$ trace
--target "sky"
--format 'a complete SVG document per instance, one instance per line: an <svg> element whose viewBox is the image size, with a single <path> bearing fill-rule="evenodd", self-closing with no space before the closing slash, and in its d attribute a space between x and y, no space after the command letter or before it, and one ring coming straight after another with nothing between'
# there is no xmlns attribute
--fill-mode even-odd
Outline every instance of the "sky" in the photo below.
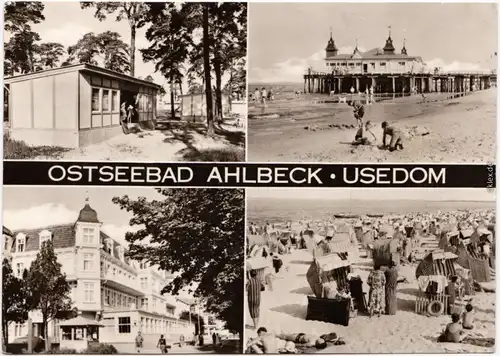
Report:
<svg viewBox="0 0 500 356"><path fill-rule="evenodd" d="M465 201L495 201L495 195L489 192L485 189L461 188L429 188L367 188L326 188L318 189L314 188L302 189L298 195L296 189L282 189L262 188L254 189L247 189L247 195L249 199L263 198L288 199L334 200L347 200L351 199L360 200L384 200L393 199L424 201L448 201L452 200Z"/></svg>
<svg viewBox="0 0 500 356"><path fill-rule="evenodd" d="M445 70L476 70L496 68L497 59L491 56L497 51L497 4L489 3L356 3L249 3L249 40L248 44L249 56L249 83L265 82L269 83L286 82L302 82L302 77L307 67L324 68L325 48L331 32L339 53L352 53L357 41L361 51L384 46L389 33L389 26L396 51L400 52L405 38L408 54L422 57L430 68L441 67Z"/></svg>
<svg viewBox="0 0 500 356"><path fill-rule="evenodd" d="M109 30L120 34L122 39L126 44L130 45L130 28L126 19L119 22L115 21L117 15L109 15L105 21L100 21L94 17L95 8L81 9L79 2L75 1L65 2L44 2L45 6L43 13L46 20L39 24L32 25L32 29L39 34L41 38L41 42L56 42L62 44L66 49L70 46L76 44L79 39L88 32L101 33ZM147 48L150 45L145 36L147 26L136 30L136 39L135 76L145 78L150 74L154 79L155 83L161 85L165 85L165 90L169 89L165 79L160 73L155 73L154 63L144 63L139 49ZM183 84L183 92L187 92L188 87L185 80ZM223 86L227 80L227 76L223 76Z"/></svg>
<svg viewBox="0 0 500 356"><path fill-rule="evenodd" d="M80 187L39 187L3 187L3 225L12 230L34 228L75 222L79 212L85 204L85 199L88 193L90 206L97 212L99 220L103 223L102 228L106 233L116 240L128 246L124 239L126 231L133 231L134 227L128 225L132 214L122 210L111 201L113 197L127 195L132 199L143 196L151 200L163 197L152 188L133 188L111 187L104 188Z"/></svg>

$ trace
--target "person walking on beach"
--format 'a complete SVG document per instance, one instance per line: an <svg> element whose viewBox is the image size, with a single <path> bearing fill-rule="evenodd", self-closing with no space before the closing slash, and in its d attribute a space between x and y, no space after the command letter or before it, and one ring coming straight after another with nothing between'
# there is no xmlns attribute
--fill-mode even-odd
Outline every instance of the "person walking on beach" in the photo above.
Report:
<svg viewBox="0 0 500 356"><path fill-rule="evenodd" d="M370 287L369 307L370 319L376 312L380 318L380 316L385 308L384 304L385 300L384 294L386 281L384 273L380 270L380 266L376 265L369 275L367 281L367 283Z"/></svg>
<svg viewBox="0 0 500 356"><path fill-rule="evenodd" d="M254 328L257 329L259 324L260 306L261 297L261 293L264 287L261 281L257 276L257 272L254 270L250 270L250 277L247 283L248 308L252 319L253 320Z"/></svg>
<svg viewBox="0 0 500 356"><path fill-rule="evenodd" d="M386 283L385 287L386 315L395 315L397 311L397 296L396 291L398 278L398 274L395 261L391 261L391 265L389 269L387 269L385 273Z"/></svg>
<svg viewBox="0 0 500 356"><path fill-rule="evenodd" d="M261 100L264 107L267 106L267 92L265 87L263 87L261 91Z"/></svg>

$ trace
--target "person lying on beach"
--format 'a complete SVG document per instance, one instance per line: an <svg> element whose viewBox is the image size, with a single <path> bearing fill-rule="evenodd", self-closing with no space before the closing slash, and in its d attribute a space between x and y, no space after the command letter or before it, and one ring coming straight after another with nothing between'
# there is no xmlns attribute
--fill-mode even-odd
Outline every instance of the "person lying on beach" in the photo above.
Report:
<svg viewBox="0 0 500 356"><path fill-rule="evenodd" d="M323 349L327 347L327 343L336 343L339 339L336 333L324 334L318 337L314 335L310 334L300 333L282 333L275 336L278 338L287 341L293 341L296 345L300 345L306 347L314 347L317 349Z"/></svg>
<svg viewBox="0 0 500 356"><path fill-rule="evenodd" d="M473 307L470 303L468 304L467 304L465 308L466 310L463 314L463 318L462 325L464 329L470 330L474 329L474 318Z"/></svg>
<svg viewBox="0 0 500 356"><path fill-rule="evenodd" d="M461 324L460 323L460 315L455 313L451 315L452 322L448 324L443 332L438 339L438 342L460 343L464 332Z"/></svg>
<svg viewBox="0 0 500 356"><path fill-rule="evenodd" d="M393 151L399 149L403 150L403 137L402 132L398 129L390 125L385 121L381 124L383 131L383 136L382 143L384 148L388 147L389 151ZM386 137L388 136L392 137L388 146L386 144Z"/></svg>

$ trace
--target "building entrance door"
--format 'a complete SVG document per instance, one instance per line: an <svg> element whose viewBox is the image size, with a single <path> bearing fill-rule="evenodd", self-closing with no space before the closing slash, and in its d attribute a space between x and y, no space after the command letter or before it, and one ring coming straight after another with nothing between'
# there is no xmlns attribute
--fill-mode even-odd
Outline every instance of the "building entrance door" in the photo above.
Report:
<svg viewBox="0 0 500 356"><path fill-rule="evenodd" d="M363 64L363 73L367 73L368 71L368 64Z"/></svg>

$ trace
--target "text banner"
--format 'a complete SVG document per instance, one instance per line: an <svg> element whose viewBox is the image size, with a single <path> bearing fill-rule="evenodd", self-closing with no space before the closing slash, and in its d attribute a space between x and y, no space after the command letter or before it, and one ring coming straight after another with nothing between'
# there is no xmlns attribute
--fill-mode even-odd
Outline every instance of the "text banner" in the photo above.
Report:
<svg viewBox="0 0 500 356"><path fill-rule="evenodd" d="M219 187L407 187L426 188L430 187L469 188L495 188L495 166L471 164L449 165L427 164L423 165L387 164L281 164L249 163L151 163L89 162L52 162L4 161L4 185L38 185L59 186L63 185L98 186Z"/></svg>

